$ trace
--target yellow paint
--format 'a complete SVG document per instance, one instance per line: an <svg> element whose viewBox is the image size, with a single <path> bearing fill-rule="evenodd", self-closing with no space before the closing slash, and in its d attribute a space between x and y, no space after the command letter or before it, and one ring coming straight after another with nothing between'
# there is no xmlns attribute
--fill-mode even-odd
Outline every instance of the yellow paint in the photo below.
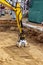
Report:
<svg viewBox="0 0 43 65"><path fill-rule="evenodd" d="M20 3L17 3L16 7L14 7L9 3L5 0L0 0L0 3L6 6L12 10L16 13L16 16L17 24L20 32L21 34L22 30L20 22L22 19L22 13L20 5Z"/></svg>

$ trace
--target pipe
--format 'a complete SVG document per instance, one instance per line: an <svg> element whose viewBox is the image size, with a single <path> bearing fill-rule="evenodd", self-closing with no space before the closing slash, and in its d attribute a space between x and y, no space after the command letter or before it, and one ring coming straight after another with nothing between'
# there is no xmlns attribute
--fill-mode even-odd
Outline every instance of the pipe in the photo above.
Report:
<svg viewBox="0 0 43 65"><path fill-rule="evenodd" d="M38 30L42 32L43 32L43 27L37 26L35 26L31 24L23 23L23 26L33 28Z"/></svg>

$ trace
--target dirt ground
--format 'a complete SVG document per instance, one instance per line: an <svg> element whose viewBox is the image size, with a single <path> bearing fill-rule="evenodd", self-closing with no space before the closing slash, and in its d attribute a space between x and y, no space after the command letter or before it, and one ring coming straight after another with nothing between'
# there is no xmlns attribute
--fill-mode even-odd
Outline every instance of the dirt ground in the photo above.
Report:
<svg viewBox="0 0 43 65"><path fill-rule="evenodd" d="M18 31L14 31L14 28L12 27L12 28L10 28L10 31L8 27L6 30L4 28L0 28L0 65L43 65L43 42L40 43L40 41L38 41L38 40L42 40L43 41L43 38L41 37L41 39L40 39L40 37L39 38L37 38L38 35L42 33L38 31L36 32L36 30L35 30L35 33L33 29L32 30L29 29L28 31L27 31L27 29L23 31L26 31L25 35L26 34L26 39L28 43L27 47L21 47L21 48L16 47L16 44L18 39ZM43 35L43 31L41 36ZM6 16L6 18L9 16ZM37 40L37 39L39 39ZM2 20L2 19L1 19ZM13 30L12 29L13 29ZM11 30L12 30L12 31ZM28 33L27 32L28 32ZM34 33L33 32L34 32ZM38 32L38 33L37 33Z"/></svg>
<svg viewBox="0 0 43 65"><path fill-rule="evenodd" d="M26 37L26 38L28 42L28 46L26 47L22 47L20 48L16 47L16 45L18 37L18 33L15 31L7 31L5 32L0 32L0 65L43 65L43 43L36 42L36 41L31 39L30 37Z"/></svg>

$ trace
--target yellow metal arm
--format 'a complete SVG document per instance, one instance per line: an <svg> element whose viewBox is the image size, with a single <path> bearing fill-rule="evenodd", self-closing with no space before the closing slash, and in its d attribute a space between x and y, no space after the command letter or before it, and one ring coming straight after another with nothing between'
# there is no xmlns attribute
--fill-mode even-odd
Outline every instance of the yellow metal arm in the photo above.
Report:
<svg viewBox="0 0 43 65"><path fill-rule="evenodd" d="M17 41L17 46L21 47L22 43L25 47L27 44L27 43L25 39L25 37L23 33L22 26L22 13L20 5L20 3L16 3L16 7L14 7L9 3L5 0L0 0L0 4L1 3L6 6L8 7L15 12L16 16L17 23L20 34L20 38L18 42Z"/></svg>
<svg viewBox="0 0 43 65"><path fill-rule="evenodd" d="M16 16L17 23L20 33L22 33L21 22L20 22L22 19L22 12L20 6L19 2L18 4L17 2L16 8L14 7L9 3L5 0L0 0L0 4L1 3L9 8L15 12Z"/></svg>
<svg viewBox="0 0 43 65"><path fill-rule="evenodd" d="M17 10L9 4L6 0L0 0L0 3L6 6L15 11Z"/></svg>

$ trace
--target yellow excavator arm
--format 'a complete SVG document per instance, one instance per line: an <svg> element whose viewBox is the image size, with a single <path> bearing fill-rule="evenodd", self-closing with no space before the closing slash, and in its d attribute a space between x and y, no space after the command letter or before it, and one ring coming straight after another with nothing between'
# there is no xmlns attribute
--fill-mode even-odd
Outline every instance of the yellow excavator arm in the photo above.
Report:
<svg viewBox="0 0 43 65"><path fill-rule="evenodd" d="M0 0L0 3L6 6L10 9L14 11L16 15L17 24L20 32L21 34L22 30L21 26L20 21L22 18L22 12L20 6L20 5L21 4L17 3L16 7L13 6L5 0Z"/></svg>
<svg viewBox="0 0 43 65"><path fill-rule="evenodd" d="M15 11L16 9L17 8L12 7L10 3L9 3L5 0L0 0L0 3L6 6Z"/></svg>
<svg viewBox="0 0 43 65"><path fill-rule="evenodd" d="M19 44L19 48L22 44L23 42L24 46L28 43L26 42L24 34L22 28L23 27L22 24L22 14L21 7L19 2L16 3L16 7L13 6L5 0L0 0L0 3L6 6L15 12L16 16L17 23L20 34L19 38L20 36L20 38L17 44L18 46Z"/></svg>

